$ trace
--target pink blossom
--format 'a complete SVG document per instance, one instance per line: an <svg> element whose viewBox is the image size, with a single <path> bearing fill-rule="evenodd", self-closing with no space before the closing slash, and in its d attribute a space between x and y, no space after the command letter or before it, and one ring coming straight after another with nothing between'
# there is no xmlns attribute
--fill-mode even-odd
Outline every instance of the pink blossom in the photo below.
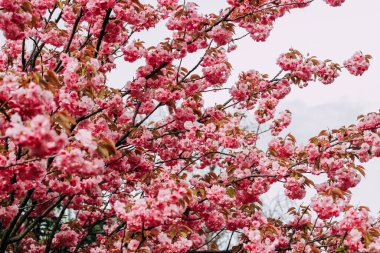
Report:
<svg viewBox="0 0 380 253"><path fill-rule="evenodd" d="M60 167L62 171L67 174L74 174L87 176L92 175L101 174L104 165L103 161L96 159L92 159L92 161L89 161L84 158L84 153L78 149L74 149L69 152L63 150L56 159L56 165Z"/></svg>
<svg viewBox="0 0 380 253"><path fill-rule="evenodd" d="M128 246L128 250L135 251L138 247L140 243L140 242L134 239L133 239L129 242Z"/></svg>
<svg viewBox="0 0 380 253"><path fill-rule="evenodd" d="M380 157L380 112L359 116L358 122L335 129L324 130L304 143L299 143L291 133L274 139L291 123L292 114L287 110L276 116L277 107L294 89L306 87L313 82L329 85L337 79L343 67L354 75L361 75L369 68L371 56L358 52L342 65L291 49L278 57L279 72L272 76L256 70L238 70L229 59L236 56L237 45L244 40L265 42L280 17L309 6L312 1L296 0L227 0L227 6L208 13L194 2L173 0L142 1L132 0L77 0L73 1L41 0L0 0L0 28L5 39L0 48L0 232L3 237L0 252L16 251L33 253L78 251L91 253L124 252L181 253L203 251L286 252L342 251L380 252L380 221L367 207L352 207L351 196L366 171L362 163ZM293 203L287 213L273 213L265 207L270 195L266 194L278 185L287 198L301 200ZM153 34L156 25L161 27L157 35L168 34L168 38L158 37L144 42L145 33ZM344 0L325 0L329 5L340 6ZM120 71L119 61L133 63ZM119 70L121 79L114 79ZM251 113L256 121L250 122Z"/></svg>
<svg viewBox="0 0 380 253"><path fill-rule="evenodd" d="M287 110L282 113L281 113L280 117L272 122L270 127L273 136L277 136L282 130L289 126L289 125L291 121L291 112Z"/></svg>
<svg viewBox="0 0 380 253"><path fill-rule="evenodd" d="M220 26L216 26L218 27L213 28L209 35L219 46L227 44L232 38L232 32L227 30Z"/></svg>
<svg viewBox="0 0 380 253"><path fill-rule="evenodd" d="M37 156L44 156L56 154L58 151L62 149L65 144L67 139L66 135L62 132L59 136L55 130L51 129L51 124L49 120L45 117L41 115L36 116L26 125L22 122L21 118L18 114L14 114L11 119L11 128L7 128L6 135L8 136L17 144L25 147L29 149L31 153Z"/></svg>
<svg viewBox="0 0 380 253"><path fill-rule="evenodd" d="M346 204L345 200L340 198L336 199L330 196L316 196L312 198L312 207L318 214L321 219L327 219L333 217L338 217L340 213L344 210Z"/></svg>
<svg viewBox="0 0 380 253"><path fill-rule="evenodd" d="M213 211L212 211L206 216L205 223L208 229L209 229L212 231L217 231L221 229L222 229L225 224L225 219L223 215L219 212L215 210Z"/></svg>
<svg viewBox="0 0 380 253"><path fill-rule="evenodd" d="M285 195L291 199L302 199L306 194L306 192L303 186L303 184L305 181L305 179L303 178L298 179L298 180L292 177L293 178L287 178L287 180L285 184L284 185L285 191Z"/></svg>
<svg viewBox="0 0 380 253"><path fill-rule="evenodd" d="M345 2L345 0L325 0L325 2L332 6L339 6Z"/></svg>
<svg viewBox="0 0 380 253"><path fill-rule="evenodd" d="M13 98L7 103L14 108L15 112L19 113L22 117L31 117L35 116L39 114L48 114L56 109L56 105L53 98L53 94L47 90L42 90L40 86L34 83L31 83L28 88L20 88L16 90L11 91L9 95Z"/></svg>
<svg viewBox="0 0 380 253"><path fill-rule="evenodd" d="M364 54L360 52L356 52L352 57L344 62L344 65L351 74L356 76L361 75L366 71L368 70L370 64L369 62L370 56Z"/></svg>
<svg viewBox="0 0 380 253"><path fill-rule="evenodd" d="M133 62L140 58L144 55L145 51L145 50L141 43L135 42L126 46L122 48L122 51L124 56L124 60L129 62Z"/></svg>
<svg viewBox="0 0 380 253"><path fill-rule="evenodd" d="M177 5L178 1L179 0L158 0L158 3L162 5L167 5L173 7L175 7Z"/></svg>
<svg viewBox="0 0 380 253"><path fill-rule="evenodd" d="M78 235L75 231L69 230L67 231L63 231L56 233L53 240L53 244L57 247L59 248L68 247L75 247L78 241Z"/></svg>

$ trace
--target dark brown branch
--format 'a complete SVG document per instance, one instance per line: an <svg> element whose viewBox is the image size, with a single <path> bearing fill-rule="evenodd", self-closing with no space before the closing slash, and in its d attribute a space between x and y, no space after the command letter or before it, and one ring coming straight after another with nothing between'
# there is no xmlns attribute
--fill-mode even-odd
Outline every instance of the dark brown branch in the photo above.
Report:
<svg viewBox="0 0 380 253"><path fill-rule="evenodd" d="M112 55L116 53L119 49L127 43L131 37L135 32L136 31L132 30L128 37L111 53Z"/></svg>
<svg viewBox="0 0 380 253"><path fill-rule="evenodd" d="M210 26L209 28L205 29L202 33L206 33L211 31L211 30L222 22L227 20L228 18L236 8L234 7L232 8L231 8L225 16ZM201 34L195 38L191 41L187 42L187 44L190 44L194 42L199 39L202 35L203 34Z"/></svg>
<svg viewBox="0 0 380 253"><path fill-rule="evenodd" d="M268 7L259 9L255 11L252 11L241 16L237 17L233 19L229 19L225 21L231 21L233 22L251 15L262 12L268 10L272 10L273 8L277 8L282 7L295 5L296 6L305 6L309 4L315 0L311 0L309 1L297 3L291 3L281 4L277 4L273 6ZM265 6L266 5L262 5L261 7Z"/></svg>
<svg viewBox="0 0 380 253"><path fill-rule="evenodd" d="M215 252L213 253L222 252L230 252L232 253L232 251L212 251L208 250L204 251L199 251L197 250L207 245L211 242L224 231L225 231L225 229L221 229L220 231L215 234L212 238L199 247L191 251L187 251L187 253L205 253L209 252L207 253Z"/></svg>
<svg viewBox="0 0 380 253"><path fill-rule="evenodd" d="M18 213L16 215L11 221L3 234L0 246L0 252L5 252L6 248L8 244L8 238L22 213L23 209L26 205L32 195L34 191L34 189L30 189L32 190L29 190L24 198L21 203L19 207Z"/></svg>
<svg viewBox="0 0 380 253"><path fill-rule="evenodd" d="M25 164L32 162L42 160L39 158L35 158L33 159L27 160L20 162L7 165L1 166L0 165L0 170L2 169L6 169L12 167Z"/></svg>
<svg viewBox="0 0 380 253"><path fill-rule="evenodd" d="M109 235L109 237L110 237L116 233L117 233L122 230L122 229L126 224L126 222L123 222L117 226Z"/></svg>
<svg viewBox="0 0 380 253"><path fill-rule="evenodd" d="M163 104L159 103L148 115L138 123L136 125L134 128L138 128L140 126ZM117 147L123 144L123 143L128 136L132 133L133 129L131 129L126 133L116 142L115 146Z"/></svg>
<svg viewBox="0 0 380 253"><path fill-rule="evenodd" d="M49 253L50 252L51 244L52 246L52 241L57 230L58 230L60 223L67 208L74 196L70 196L66 203L63 207L52 229L52 231L46 243L45 252L45 253Z"/></svg>
<svg viewBox="0 0 380 253"><path fill-rule="evenodd" d="M75 21L70 37L66 46L64 50L64 53L68 53L72 42L81 18L82 18L83 14L83 9L81 8L78 16ZM57 65L54 70L55 72L59 72L62 62L60 59Z"/></svg>
<svg viewBox="0 0 380 253"><path fill-rule="evenodd" d="M25 40L26 40L24 37L22 44L22 53L21 57L22 63L22 70L24 71L26 70L26 66L25 51Z"/></svg>
<svg viewBox="0 0 380 253"><path fill-rule="evenodd" d="M45 43L43 43L38 47L37 48L37 49L35 53L31 56L29 60L30 64L31 65L30 70L33 71L35 67L36 61L43 48L45 45ZM25 65L28 66L28 64Z"/></svg>
<svg viewBox="0 0 380 253"><path fill-rule="evenodd" d="M163 62L165 63L162 63L159 67L155 69L149 74L145 77L145 79L149 79L155 75L160 72L160 70L167 66L168 62Z"/></svg>
<svg viewBox="0 0 380 253"><path fill-rule="evenodd" d="M196 70L203 61L211 46L213 41L211 39L211 41L208 46L208 47L205 52L204 54L195 66L182 78L180 82L183 82L192 72Z"/></svg>
<svg viewBox="0 0 380 253"><path fill-rule="evenodd" d="M34 206L31 206L19 219L17 223L14 227L10 235L10 237L13 237L17 232L25 221L29 218L29 215L33 212L34 208Z"/></svg>
<svg viewBox="0 0 380 253"><path fill-rule="evenodd" d="M101 108L92 112L87 115L80 117L76 119L76 124L72 125L70 129L71 133L80 122L85 120L103 111L104 109L105 108Z"/></svg>
<svg viewBox="0 0 380 253"><path fill-rule="evenodd" d="M105 36L106 32L106 28L109 21L112 10L113 9L109 8L106 13L106 15L103 22L102 27L102 29L99 36L96 47L95 54L95 59L98 56L100 48L101 48L101 44L104 36Z"/></svg>
<svg viewBox="0 0 380 253"><path fill-rule="evenodd" d="M76 20L75 21L72 32L70 36L69 40L64 51L66 53L68 53L70 49L71 44L73 40L75 34L81 18L82 18L83 14L83 9L81 8L78 16Z"/></svg>
<svg viewBox="0 0 380 253"><path fill-rule="evenodd" d="M18 235L14 237L10 238L9 242L11 242L11 243L19 241L28 233L39 223L41 222L43 218L49 214L50 212L51 211L61 203L66 196L64 195L62 195L55 203L50 206L38 217L28 226Z"/></svg>

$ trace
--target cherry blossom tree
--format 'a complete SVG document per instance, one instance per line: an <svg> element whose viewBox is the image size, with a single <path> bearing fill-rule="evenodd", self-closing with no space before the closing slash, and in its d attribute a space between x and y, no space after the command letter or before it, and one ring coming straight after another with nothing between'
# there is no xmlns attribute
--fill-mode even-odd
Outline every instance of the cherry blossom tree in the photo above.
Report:
<svg viewBox="0 0 380 253"><path fill-rule="evenodd" d="M360 76L369 68L371 56L359 51L342 63L322 59L291 49L278 57L279 73L274 77L248 68L241 71L237 80L229 78L232 68L228 60L229 53L237 49L236 41L246 37L258 42L264 42L278 19L295 9L308 7L314 0L227 0L229 6L218 13L203 14L192 1L162 0L144 2L137 0L0 0L0 28L5 38L0 56L0 252L171 252L175 253L232 252L380 252L380 222L365 206L355 207L350 204L350 190L359 183L366 170L361 164L380 155L380 112L360 116L354 124L339 129L322 131L305 145L298 144L294 136L281 132L291 123L291 111L276 112L277 104L294 89L303 88L312 82L330 86L341 73ZM262 211L261 197L275 184L282 184L285 195L292 200L304 199L304 204L290 208L286 219L271 217ZM129 62L142 61L132 80L122 80L123 87L118 89L106 79L116 66L117 57ZM155 46L147 48L139 36L142 31L152 29L161 21L173 35ZM225 102L209 107L204 105L205 94L219 94L222 90L230 93ZM258 148L257 141L264 132L270 133L272 138L265 148ZM250 113L261 128L242 126L242 122ZM216 240L223 232L231 235L225 244L217 246ZM200 55L195 65L185 66L183 59ZM330 6L340 6L345 0L324 0ZM314 195L309 202L304 198L309 188ZM156 116L161 109L167 112L164 116Z"/></svg>

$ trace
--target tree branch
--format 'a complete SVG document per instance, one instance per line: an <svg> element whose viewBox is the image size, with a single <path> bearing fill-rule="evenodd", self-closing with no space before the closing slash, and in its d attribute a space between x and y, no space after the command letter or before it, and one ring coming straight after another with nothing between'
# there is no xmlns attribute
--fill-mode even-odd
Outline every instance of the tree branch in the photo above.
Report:
<svg viewBox="0 0 380 253"><path fill-rule="evenodd" d="M32 190L29 190L21 203L19 207L18 213L16 215L11 221L5 231L2 238L0 246L0 252L5 252L6 248L8 244L8 238L22 213L24 208L32 195L34 191L34 189L30 189Z"/></svg>
<svg viewBox="0 0 380 253"><path fill-rule="evenodd" d="M95 52L95 56L94 56L96 59L99 53L99 49L100 51L102 41L104 36L105 36L106 32L106 28L109 21L112 10L113 9L109 8L106 13L106 15L103 22L102 27L102 29L99 36L97 43Z"/></svg>
<svg viewBox="0 0 380 253"><path fill-rule="evenodd" d="M58 199L59 200L50 206L38 217L26 228L18 235L14 237L10 238L9 242L11 242L11 243L19 241L28 233L39 223L41 222L43 218L49 214L53 209L61 203L66 196L64 195L63 195Z"/></svg>
<svg viewBox="0 0 380 253"><path fill-rule="evenodd" d="M60 222L62 219L65 212L67 208L74 196L70 196L66 203L63 207L59 215L56 220L53 229L52 227L52 231L46 243L45 252L45 253L49 253L50 252L51 244L52 246L52 241L54 237L56 231L58 230Z"/></svg>
<svg viewBox="0 0 380 253"><path fill-rule="evenodd" d="M78 16L75 21L71 34L71 35L67 44L65 48L64 53L68 53L70 49L71 44L75 34L81 18L82 18L83 14L83 8L81 8ZM59 58L59 61L57 65L54 70L55 72L59 72L62 62Z"/></svg>

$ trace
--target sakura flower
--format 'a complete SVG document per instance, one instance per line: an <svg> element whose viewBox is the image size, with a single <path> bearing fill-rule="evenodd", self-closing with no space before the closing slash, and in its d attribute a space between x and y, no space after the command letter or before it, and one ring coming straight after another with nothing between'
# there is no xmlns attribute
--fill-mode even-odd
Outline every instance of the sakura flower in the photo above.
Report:
<svg viewBox="0 0 380 253"><path fill-rule="evenodd" d="M339 6L345 2L345 0L325 0L326 3L330 5L335 7L338 6Z"/></svg>
<svg viewBox="0 0 380 253"><path fill-rule="evenodd" d="M370 56L368 55L364 55L364 54L360 52L356 52L352 57L344 62L344 65L351 74L356 76L361 75L366 71L368 70L370 64L369 62Z"/></svg>
<svg viewBox="0 0 380 253"><path fill-rule="evenodd" d="M215 42L219 45L224 45L228 43L232 38L232 32L220 26L218 26L211 30L209 37L210 36L213 40L214 38Z"/></svg>
<svg viewBox="0 0 380 253"><path fill-rule="evenodd" d="M44 156L56 154L60 150L62 149L65 144L67 140L66 134L62 133L58 135L55 130L51 129L51 124L47 117L40 115L35 116L27 125L22 122L21 118L18 114L14 114L11 119L11 127L7 129L6 134L8 136L18 145L28 148L33 155L40 156Z"/></svg>
<svg viewBox="0 0 380 253"><path fill-rule="evenodd" d="M49 90L44 90L38 85L34 83L30 83L28 88L21 88L11 91L10 94L13 98L7 103L14 108L16 112L23 116L32 117L39 114L48 114L56 109L56 105L54 101L53 95Z"/></svg>

